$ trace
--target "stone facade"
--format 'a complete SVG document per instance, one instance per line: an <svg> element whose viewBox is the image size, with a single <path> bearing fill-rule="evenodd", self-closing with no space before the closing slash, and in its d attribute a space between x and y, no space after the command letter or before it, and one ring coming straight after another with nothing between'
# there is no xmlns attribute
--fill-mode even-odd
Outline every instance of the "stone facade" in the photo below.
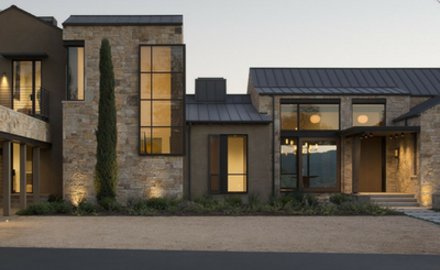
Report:
<svg viewBox="0 0 440 270"><path fill-rule="evenodd" d="M432 203L432 194L440 192L440 151L439 153L440 145L440 105L438 105L424 112L420 117L420 126L421 130L419 138L419 147L420 179L420 186L419 201L424 205L429 207Z"/></svg>
<svg viewBox="0 0 440 270"><path fill-rule="evenodd" d="M0 105L0 132L2 132L42 142L50 142L50 132L48 123L38 119L19 112L16 112L10 109Z"/></svg>
<svg viewBox="0 0 440 270"><path fill-rule="evenodd" d="M95 200L94 175L96 160L96 142L95 131L97 127L99 90L99 51L101 40L105 38L109 39L111 45L115 77L115 88L117 115L118 144L117 149L119 172L117 188L117 199L123 203L133 197L183 196L183 156L140 156L138 146L139 134L139 45L156 44L183 44L182 26L68 26L64 28L63 36L64 40L85 40L85 101L64 101L63 106L63 159L64 197L76 203L82 199Z"/></svg>

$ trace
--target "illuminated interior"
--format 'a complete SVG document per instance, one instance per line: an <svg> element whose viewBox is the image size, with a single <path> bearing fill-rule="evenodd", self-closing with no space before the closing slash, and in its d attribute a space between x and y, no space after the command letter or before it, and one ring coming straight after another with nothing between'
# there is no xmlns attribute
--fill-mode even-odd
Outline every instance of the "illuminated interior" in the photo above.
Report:
<svg viewBox="0 0 440 270"><path fill-rule="evenodd" d="M12 145L12 192L15 193L20 192L21 189L20 184L20 144L14 143ZM26 174L26 192L31 193L32 191L32 147L26 147L26 170L25 168Z"/></svg>
<svg viewBox="0 0 440 270"><path fill-rule="evenodd" d="M228 162L227 160L228 168L228 192L246 192L246 141L244 136L228 136Z"/></svg>
<svg viewBox="0 0 440 270"><path fill-rule="evenodd" d="M385 108L385 104L353 104L352 106L353 112L352 117L353 115L353 126L383 126L384 124Z"/></svg>
<svg viewBox="0 0 440 270"><path fill-rule="evenodd" d="M33 114L33 96L36 95L35 104L35 111L37 114L40 110L39 97L38 93L40 92L41 86L41 61L13 61L13 106L14 110L22 113L29 114Z"/></svg>
<svg viewBox="0 0 440 270"><path fill-rule="evenodd" d="M69 47L68 50L68 100L84 100L84 87L85 83L84 76L85 67L84 62L84 47Z"/></svg>
<svg viewBox="0 0 440 270"><path fill-rule="evenodd" d="M281 114L280 119L282 131L313 130L339 130L339 104L281 104Z"/></svg>
<svg viewBox="0 0 440 270"><path fill-rule="evenodd" d="M140 51L141 55L140 94L140 154L179 154L183 153L183 140L184 112L183 100L184 96L183 61L183 47L179 46L142 46Z"/></svg>

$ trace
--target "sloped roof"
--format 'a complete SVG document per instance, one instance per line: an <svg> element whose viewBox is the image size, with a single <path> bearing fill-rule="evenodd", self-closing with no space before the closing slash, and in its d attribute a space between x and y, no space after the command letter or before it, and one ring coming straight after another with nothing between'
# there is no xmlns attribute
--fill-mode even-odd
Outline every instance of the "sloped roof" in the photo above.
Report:
<svg viewBox="0 0 440 270"><path fill-rule="evenodd" d="M401 95L424 96L433 96L440 95L440 68L250 68L250 83L260 94L267 95L291 94L306 95L311 94L334 95L346 94L347 95Z"/></svg>
<svg viewBox="0 0 440 270"><path fill-rule="evenodd" d="M183 15L71 15L63 24L63 26L82 26L105 25L183 25Z"/></svg>
<svg viewBox="0 0 440 270"><path fill-rule="evenodd" d="M227 95L223 101L215 102L197 101L194 95L186 95L186 121L190 123L199 124L266 124L271 122L271 117L265 114L258 113L252 104L249 95Z"/></svg>
<svg viewBox="0 0 440 270"><path fill-rule="evenodd" d="M411 118L420 116L422 113L435 106L439 104L440 104L440 96L438 96L429 99L413 107L406 113L400 116L393 120L393 122L397 122Z"/></svg>

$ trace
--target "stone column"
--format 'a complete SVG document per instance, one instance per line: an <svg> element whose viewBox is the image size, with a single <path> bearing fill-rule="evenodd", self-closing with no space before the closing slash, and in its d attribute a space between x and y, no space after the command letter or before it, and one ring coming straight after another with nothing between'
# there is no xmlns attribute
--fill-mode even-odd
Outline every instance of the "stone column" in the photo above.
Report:
<svg viewBox="0 0 440 270"><path fill-rule="evenodd" d="M34 147L33 150L32 175L33 173L33 197L34 203L38 203L40 199L40 148L38 147Z"/></svg>
<svg viewBox="0 0 440 270"><path fill-rule="evenodd" d="M27 204L26 199L26 172L26 148L26 144L20 144L20 207L21 209L25 209Z"/></svg>
<svg viewBox="0 0 440 270"><path fill-rule="evenodd" d="M9 141L5 141L2 148L3 154L3 215L5 216L9 216L11 212L11 142Z"/></svg>
<svg viewBox="0 0 440 270"><path fill-rule="evenodd" d="M359 191L359 184L360 172L361 152L361 142L360 137L356 136L357 137L353 137L352 142L352 189L352 193L358 193Z"/></svg>

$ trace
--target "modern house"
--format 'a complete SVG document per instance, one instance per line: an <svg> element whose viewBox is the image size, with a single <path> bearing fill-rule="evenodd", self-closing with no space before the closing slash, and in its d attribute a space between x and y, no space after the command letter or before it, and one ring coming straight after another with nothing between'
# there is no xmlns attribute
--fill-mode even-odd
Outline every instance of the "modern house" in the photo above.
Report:
<svg viewBox="0 0 440 270"><path fill-rule="evenodd" d="M59 195L75 204L85 199L95 201L94 175L96 160L96 136L99 90L99 51L101 40L106 37L111 43L116 85L117 126L118 142L117 149L119 172L116 198L123 203L129 199L168 196L195 198L207 195L218 197L257 195L265 199L288 192L299 191L323 194L338 192L361 194L412 194L421 205L431 206L433 194L440 192L440 156L437 152L440 142L440 68L250 68L247 94L233 95L227 93L226 80L222 78L200 78L196 80L195 94L186 94L185 49L183 38L183 17L178 15L104 16L69 16L60 30L52 17L37 17L14 6L0 12L0 126L3 214L9 215L12 201L24 208L27 197L35 201L50 195Z"/></svg>

